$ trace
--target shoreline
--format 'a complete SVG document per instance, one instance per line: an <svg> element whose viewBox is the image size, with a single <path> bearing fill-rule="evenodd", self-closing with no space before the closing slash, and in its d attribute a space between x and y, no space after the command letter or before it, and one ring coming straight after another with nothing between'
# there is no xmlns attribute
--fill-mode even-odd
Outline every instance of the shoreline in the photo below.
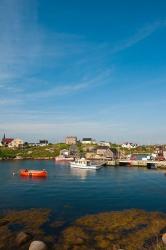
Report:
<svg viewBox="0 0 166 250"><path fill-rule="evenodd" d="M118 160L114 160L110 161L110 160L104 165L102 166L109 167L132 167L147 168L147 162L154 163L156 164L156 170L159 169L161 169L166 170L166 161L140 161L136 161ZM24 158L20 157L12 158L0 158L0 162L11 161L20 161L33 160L31 161L40 160L49 160L47 161L53 160L57 157L56 156L54 157L37 157L33 158L29 157Z"/></svg>
<svg viewBox="0 0 166 250"><path fill-rule="evenodd" d="M56 158L54 157L38 157L34 158L0 158L0 161L18 161L16 160L20 161L23 160L21 161L28 160L53 160Z"/></svg>

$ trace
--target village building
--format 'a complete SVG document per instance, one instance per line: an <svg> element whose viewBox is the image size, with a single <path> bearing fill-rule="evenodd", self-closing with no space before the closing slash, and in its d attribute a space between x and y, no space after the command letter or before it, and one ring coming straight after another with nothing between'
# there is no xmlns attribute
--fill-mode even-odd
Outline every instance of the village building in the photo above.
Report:
<svg viewBox="0 0 166 250"><path fill-rule="evenodd" d="M42 140L39 140L39 146L47 146L48 144L48 140L44 140L46 139Z"/></svg>
<svg viewBox="0 0 166 250"><path fill-rule="evenodd" d="M33 147L40 146L39 143L31 142L29 142L28 145L29 147Z"/></svg>
<svg viewBox="0 0 166 250"><path fill-rule="evenodd" d="M101 141L97 143L99 147L100 146L105 146L110 147L110 143L105 141Z"/></svg>
<svg viewBox="0 0 166 250"><path fill-rule="evenodd" d="M114 157L114 155L111 149L107 146L99 146L97 149L97 153L96 151L97 156L104 157L105 158L109 158L113 159Z"/></svg>
<svg viewBox="0 0 166 250"><path fill-rule="evenodd" d="M90 160L98 158L96 156L96 153L94 152L88 152L85 154L85 158Z"/></svg>
<svg viewBox="0 0 166 250"><path fill-rule="evenodd" d="M6 138L5 134L4 133L4 137L3 137L1 142L3 146L8 147L8 144L12 142L14 139L12 138Z"/></svg>
<svg viewBox="0 0 166 250"><path fill-rule="evenodd" d="M123 148L131 149L139 147L137 146L139 145L132 143L127 142L125 143L124 143L120 146Z"/></svg>
<svg viewBox="0 0 166 250"><path fill-rule="evenodd" d="M132 154L130 158L130 160L142 160L146 161L147 160L151 160L153 158L151 154L145 153L134 153L136 154Z"/></svg>
<svg viewBox="0 0 166 250"><path fill-rule="evenodd" d="M69 145L77 144L77 137L75 136L67 136L65 139L65 143Z"/></svg>
<svg viewBox="0 0 166 250"><path fill-rule="evenodd" d="M61 149L63 150L60 150L60 155L66 157L70 156L69 155L69 150L65 149Z"/></svg>
<svg viewBox="0 0 166 250"><path fill-rule="evenodd" d="M96 144L96 141L94 139L90 138L83 138L81 143L84 144Z"/></svg>
<svg viewBox="0 0 166 250"><path fill-rule="evenodd" d="M166 160L166 146L165 145L163 146L158 146L155 148L156 160Z"/></svg>
<svg viewBox="0 0 166 250"><path fill-rule="evenodd" d="M118 159L125 158L124 154L118 149L116 148L111 148L111 150L113 153L113 159Z"/></svg>
<svg viewBox="0 0 166 250"><path fill-rule="evenodd" d="M79 157L80 156L80 152L78 147L76 146L78 145L72 144L69 149L69 155L75 157Z"/></svg>
<svg viewBox="0 0 166 250"><path fill-rule="evenodd" d="M95 152L96 154L96 145L88 144L83 146L83 151L86 152L91 152L91 153Z"/></svg>
<svg viewBox="0 0 166 250"><path fill-rule="evenodd" d="M18 138L12 140L10 140L12 141L8 143L8 147L11 148L22 148L24 143L23 140L22 140Z"/></svg>

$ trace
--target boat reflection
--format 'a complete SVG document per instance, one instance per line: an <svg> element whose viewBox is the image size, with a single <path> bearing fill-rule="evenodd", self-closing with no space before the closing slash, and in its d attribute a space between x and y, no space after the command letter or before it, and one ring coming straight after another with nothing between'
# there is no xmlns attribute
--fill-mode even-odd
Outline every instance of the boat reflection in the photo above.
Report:
<svg viewBox="0 0 166 250"><path fill-rule="evenodd" d="M47 176L43 177L45 176L41 177L29 176L19 176L20 180L25 181L32 181L30 180L38 182L45 181L47 178Z"/></svg>
<svg viewBox="0 0 166 250"><path fill-rule="evenodd" d="M70 171L71 175L79 177L81 180L85 180L89 175L95 175L96 173L96 171L90 169L86 169L74 168L70 168Z"/></svg>

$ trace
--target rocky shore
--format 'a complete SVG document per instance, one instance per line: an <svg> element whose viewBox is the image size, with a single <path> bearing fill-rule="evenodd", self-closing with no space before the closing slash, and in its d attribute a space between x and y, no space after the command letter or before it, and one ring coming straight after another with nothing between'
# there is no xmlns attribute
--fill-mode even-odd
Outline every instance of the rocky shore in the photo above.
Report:
<svg viewBox="0 0 166 250"><path fill-rule="evenodd" d="M30 157L16 157L14 158L0 158L0 161L11 160L52 160L56 157L32 157L34 158Z"/></svg>
<svg viewBox="0 0 166 250"><path fill-rule="evenodd" d="M87 250L91 249L96 250L100 250L104 249L111 250L117 250L121 249L128 250L161 250L166 249L162 241L162 237L166 230L166 214L155 212L147 212L135 209L118 212L108 212L85 216L78 219L70 225L68 225L63 221L56 220L49 209L29 209L31 210L13 211L8 211L0 216L0 250L28 250L34 250L65 250L69 249L78 250Z"/></svg>

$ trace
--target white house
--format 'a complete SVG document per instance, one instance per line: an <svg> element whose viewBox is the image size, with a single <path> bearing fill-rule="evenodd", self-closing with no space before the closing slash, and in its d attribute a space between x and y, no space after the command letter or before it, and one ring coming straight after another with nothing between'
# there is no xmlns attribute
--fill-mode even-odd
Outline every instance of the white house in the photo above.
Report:
<svg viewBox="0 0 166 250"><path fill-rule="evenodd" d="M19 148L23 147L23 140L19 139L20 138L16 138L12 140L8 145L9 148Z"/></svg>
<svg viewBox="0 0 166 250"><path fill-rule="evenodd" d="M68 157L69 155L69 150L65 149L63 149L60 151L60 155L65 156L63 157Z"/></svg>
<svg viewBox="0 0 166 250"><path fill-rule="evenodd" d="M125 143L124 143L120 146L123 148L132 149L137 147L139 145L132 143L127 142Z"/></svg>
<svg viewBox="0 0 166 250"><path fill-rule="evenodd" d="M96 141L91 138L83 138L81 143L84 144L96 144Z"/></svg>
<svg viewBox="0 0 166 250"><path fill-rule="evenodd" d="M110 147L110 143L105 141L101 141L97 143L99 147L100 146L105 146Z"/></svg>

